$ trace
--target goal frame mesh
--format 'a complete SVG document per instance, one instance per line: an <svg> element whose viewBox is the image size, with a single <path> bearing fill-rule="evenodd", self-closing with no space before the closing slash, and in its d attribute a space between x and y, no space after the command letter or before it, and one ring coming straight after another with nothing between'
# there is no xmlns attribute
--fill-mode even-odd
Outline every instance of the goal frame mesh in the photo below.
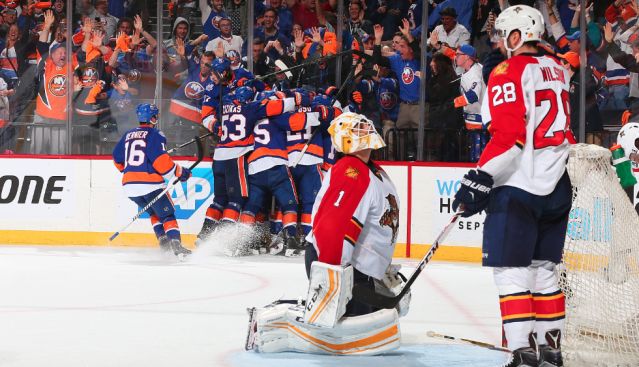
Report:
<svg viewBox="0 0 639 367"><path fill-rule="evenodd" d="M599 146L587 144L576 144L571 149L567 167L572 184L573 193L562 263L558 268L561 289L566 297L566 322L562 349L567 366L639 366L639 217L629 198L620 185L614 168L611 163L611 154L609 150Z"/></svg>

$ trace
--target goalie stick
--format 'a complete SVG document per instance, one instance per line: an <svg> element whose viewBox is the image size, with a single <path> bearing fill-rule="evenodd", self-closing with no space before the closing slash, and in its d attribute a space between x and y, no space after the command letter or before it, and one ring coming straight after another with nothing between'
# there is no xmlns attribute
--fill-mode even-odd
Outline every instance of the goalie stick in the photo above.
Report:
<svg viewBox="0 0 639 367"><path fill-rule="evenodd" d="M501 351L507 353L513 353L510 349L488 343L464 338L460 338L448 335L441 334L433 331L428 331L426 335L432 338L436 338L467 343L476 346L484 348L491 350Z"/></svg>
<svg viewBox="0 0 639 367"><path fill-rule="evenodd" d="M353 298L357 300L378 308L390 309L395 308L400 301L409 290L412 285L427 263L429 262L441 243L447 236L450 231L461 214L461 212L456 212L451 218L448 224L442 230L437 237L430 249L425 255L419 263L417 267L397 296L387 296L376 292L363 284L354 284L352 292Z"/></svg>
<svg viewBox="0 0 639 367"><path fill-rule="evenodd" d="M119 234L125 230L134 222L154 204L164 195L179 182L179 178L175 178L175 180L171 183L159 194L152 200L133 217L130 222L121 229L113 234L109 239L109 241L113 241ZM203 157L203 150L202 143L200 137L196 137L195 140L197 147L198 154L197 159L189 168L189 171L193 169L202 161Z"/></svg>

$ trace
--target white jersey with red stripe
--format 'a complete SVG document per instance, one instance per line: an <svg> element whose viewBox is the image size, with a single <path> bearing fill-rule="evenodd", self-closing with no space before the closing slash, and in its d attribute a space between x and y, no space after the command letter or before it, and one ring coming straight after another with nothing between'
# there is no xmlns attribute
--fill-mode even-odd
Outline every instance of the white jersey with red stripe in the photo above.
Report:
<svg viewBox="0 0 639 367"><path fill-rule="evenodd" d="M318 253L318 261L334 265L345 265L350 264L359 271L376 279L382 279L392 259L399 227L399 198L394 185L387 174L373 162L365 163L357 157L347 155L338 161L327 173L315 201L312 213L313 230L307 238L314 246Z"/></svg>
<svg viewBox="0 0 639 367"><path fill-rule="evenodd" d="M570 145L576 142L570 128L569 85L570 77L558 60L550 56L534 56L526 54L515 56L499 64L491 73L487 88L483 120L490 121L489 131L492 137L479 159L478 168L492 175L496 186L506 185L520 188L535 195L548 195L564 173Z"/></svg>

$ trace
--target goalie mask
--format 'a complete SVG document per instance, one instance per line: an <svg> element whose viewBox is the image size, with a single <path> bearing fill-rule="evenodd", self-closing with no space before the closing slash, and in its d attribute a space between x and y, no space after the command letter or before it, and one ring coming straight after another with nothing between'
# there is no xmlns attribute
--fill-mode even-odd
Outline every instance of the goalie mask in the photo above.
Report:
<svg viewBox="0 0 639 367"><path fill-rule="evenodd" d="M364 116L356 113L348 112L342 114L332 121L328 131L331 136L332 143L336 150L345 154L350 154L367 149L378 149L386 146L382 138L377 132L373 126L373 122Z"/></svg>

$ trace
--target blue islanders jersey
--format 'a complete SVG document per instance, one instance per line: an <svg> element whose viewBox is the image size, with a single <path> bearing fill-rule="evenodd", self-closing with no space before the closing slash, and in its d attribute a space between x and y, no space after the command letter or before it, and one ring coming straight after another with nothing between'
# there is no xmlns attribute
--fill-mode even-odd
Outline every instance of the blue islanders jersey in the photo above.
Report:
<svg viewBox="0 0 639 367"><path fill-rule="evenodd" d="M324 155L323 148L322 133L317 133L313 136L313 125L309 124L304 130L296 132L287 132L287 146L289 165L290 167L298 161L298 165L311 165L322 164ZM307 117L319 120L319 113L313 112L311 107L302 106L297 109L297 112L304 113L311 116ZM312 139L307 150L303 156L301 156L301 151L312 136Z"/></svg>
<svg viewBox="0 0 639 367"><path fill-rule="evenodd" d="M399 85L399 94L402 98L402 102L417 102L419 99L419 88L420 78L415 75L416 71L420 71L420 60L403 60L399 54L395 54L388 57L390 64L391 70L393 70L398 77Z"/></svg>
<svg viewBox="0 0 639 367"><path fill-rule="evenodd" d="M222 114L222 121L219 121L215 124L221 128L221 136L214 153L214 160L227 160L239 157L254 149L254 136L253 131L257 122L265 118L279 115L286 112L293 111L295 107L295 102L293 98L288 98L281 100L265 100L258 102L253 102L242 104L230 98L223 99Z"/></svg>
<svg viewBox="0 0 639 367"><path fill-rule="evenodd" d="M380 106L381 120L389 120L396 121L398 116L399 108L399 82L394 78L381 78L377 86L377 100Z"/></svg>
<svg viewBox="0 0 639 367"><path fill-rule="evenodd" d="M170 112L177 116L192 122L197 123L201 123L201 108L206 90L212 90L213 83L212 79L208 77L202 78L200 74L200 67L192 69L187 78L175 92L171 100L170 108Z"/></svg>
<svg viewBox="0 0 639 367"><path fill-rule="evenodd" d="M336 161L336 151L333 146L330 134L328 132L328 128L332 120L341 115L342 111L339 107L335 107L318 106L313 109L319 114L321 126L321 131L323 150L323 160L322 171L328 171Z"/></svg>
<svg viewBox="0 0 639 367"><path fill-rule="evenodd" d="M319 121L315 115L301 112L288 112L281 115L262 120L255 126L254 133L254 150L251 154L248 160L249 164L249 174L255 174L275 166L288 164L287 139L287 132L300 132L305 130L309 126L315 126L319 124Z"/></svg>
<svg viewBox="0 0 639 367"><path fill-rule="evenodd" d="M162 132L147 124L142 124L138 127L130 130L124 134L115 147L112 155L116 168L123 173L122 182L126 194L130 197L136 197L144 195L156 190L166 188L164 178L171 179L181 174L182 167L175 164L166 151L166 138Z"/></svg>

